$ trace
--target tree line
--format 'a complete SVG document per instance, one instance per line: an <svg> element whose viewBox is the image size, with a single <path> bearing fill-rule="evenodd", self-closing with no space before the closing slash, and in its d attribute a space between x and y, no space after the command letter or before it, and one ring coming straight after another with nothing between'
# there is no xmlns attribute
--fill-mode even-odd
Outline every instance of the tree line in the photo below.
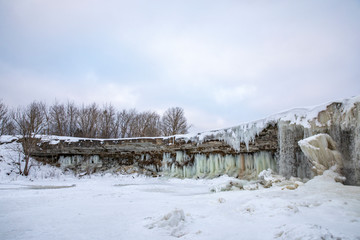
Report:
<svg viewBox="0 0 360 240"><path fill-rule="evenodd" d="M61 103L56 102L48 107L44 102L34 101L24 107L18 107L14 109L10 109L0 100L0 135L18 135L29 136L35 134L66 136L93 138L121 138L144 137L166 136L187 133L190 127L185 116L183 108L177 107L172 107L167 109L161 117L156 111L146 111L140 112L135 109L127 109L117 110L112 104L106 104L101 107L97 103L77 105L73 102Z"/></svg>

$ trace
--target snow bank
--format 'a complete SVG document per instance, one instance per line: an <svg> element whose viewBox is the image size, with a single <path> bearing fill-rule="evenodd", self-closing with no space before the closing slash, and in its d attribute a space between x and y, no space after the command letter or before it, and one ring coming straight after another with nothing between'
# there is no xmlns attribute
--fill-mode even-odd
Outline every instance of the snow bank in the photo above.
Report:
<svg viewBox="0 0 360 240"><path fill-rule="evenodd" d="M291 239L312 240L316 239L337 240L339 239L344 240L348 240L352 239L347 237L342 234L336 235L334 234L327 228L317 224L295 224L289 223L291 224L285 224L279 228L279 232L275 234L274 240L275 239L281 239L286 240Z"/></svg>
<svg viewBox="0 0 360 240"><path fill-rule="evenodd" d="M292 191L274 185L270 188L260 188L255 191L221 191L211 194L209 187L222 184L237 179L226 176L213 179L174 179L107 175L102 177L98 175L91 178L56 180L49 184L49 180L29 182L20 181L9 184L0 183L0 236L4 239L36 239L41 240L50 239L54 240L67 239L150 239L165 240L178 238L203 240L236 239L360 239L360 223L360 187L346 186L333 180L336 173L327 169L322 176L318 176ZM274 180L274 174L267 169L258 176L267 180Z"/></svg>
<svg viewBox="0 0 360 240"><path fill-rule="evenodd" d="M10 143L15 141L18 140L18 137L14 136L6 135L1 135L0 138L0 144Z"/></svg>
<svg viewBox="0 0 360 240"><path fill-rule="evenodd" d="M336 166L334 166L329 169L324 171L322 175L316 176L312 179L307 182L306 185L307 187L316 188L326 188L326 186L332 186L335 184L334 183L338 185L342 185L342 182L344 182L344 177L337 172Z"/></svg>
<svg viewBox="0 0 360 240"><path fill-rule="evenodd" d="M217 179L210 188L211 193L212 192L236 191L243 190L258 190L266 188L275 187L279 187L284 190L286 189L293 190L305 184L301 178L292 177L288 179L280 175L275 174L270 168L259 173L257 180L250 180L250 181L223 176L218 178Z"/></svg>
<svg viewBox="0 0 360 240"><path fill-rule="evenodd" d="M166 214L158 220L150 224L146 225L147 228L152 229L156 227L159 228L163 228L170 232L170 236L171 236L179 238L180 237L184 236L186 233L183 231L184 227L186 221L184 211L181 209L176 209Z"/></svg>
<svg viewBox="0 0 360 240"><path fill-rule="evenodd" d="M22 160L24 157L22 151L21 153L22 147L21 143L16 142L17 138L16 137L2 136L1 139L2 143L0 146L0 182L6 182L18 180L24 180L55 179L59 180L74 175L70 172L65 173L59 168L38 162L34 159L30 159L30 163L31 167L29 174L27 177L19 175L19 163L22 168L24 164Z"/></svg>
<svg viewBox="0 0 360 240"><path fill-rule="evenodd" d="M225 179L224 182L215 184L211 187L210 186L210 191L216 193L216 192L229 191L248 190L258 189L257 182L250 181L237 179L235 178L231 178L229 179ZM255 186L256 184L256 187L252 187L250 186Z"/></svg>

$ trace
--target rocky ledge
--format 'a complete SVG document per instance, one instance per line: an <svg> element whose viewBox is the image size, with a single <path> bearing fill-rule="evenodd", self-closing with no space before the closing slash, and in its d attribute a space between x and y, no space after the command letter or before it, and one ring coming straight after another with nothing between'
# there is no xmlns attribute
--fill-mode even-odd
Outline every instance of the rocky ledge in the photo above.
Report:
<svg viewBox="0 0 360 240"><path fill-rule="evenodd" d="M154 175L167 175L177 177L212 177L224 174L240 177L253 177L261 171L268 168L286 177L312 178L311 163L300 149L298 142L303 139L321 133L325 133L331 136L343 158L342 171L347 179L346 183L360 186L360 97L355 97L350 99L321 105L316 107L297 109L274 115L264 119L225 129L195 134L179 135L167 137L149 138L114 139L87 139L51 136L44 136L40 137L32 156L38 160L74 170L91 172L102 171L119 171L128 172L141 171Z"/></svg>

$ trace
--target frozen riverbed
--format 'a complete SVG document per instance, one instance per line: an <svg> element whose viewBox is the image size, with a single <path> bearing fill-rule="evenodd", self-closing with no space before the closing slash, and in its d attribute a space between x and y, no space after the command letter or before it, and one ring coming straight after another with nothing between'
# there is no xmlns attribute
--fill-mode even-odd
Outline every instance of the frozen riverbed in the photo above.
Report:
<svg viewBox="0 0 360 240"><path fill-rule="evenodd" d="M186 239L360 239L360 188L337 183L329 176L325 174L310 181L295 190L291 190L275 187L266 189L218 192L210 191L215 187L228 182L233 179L226 177L209 180L172 179L123 176L94 177L86 179L65 178L61 180L37 180L33 182L22 180L0 183L0 239L78 239L173 239L177 238Z"/></svg>

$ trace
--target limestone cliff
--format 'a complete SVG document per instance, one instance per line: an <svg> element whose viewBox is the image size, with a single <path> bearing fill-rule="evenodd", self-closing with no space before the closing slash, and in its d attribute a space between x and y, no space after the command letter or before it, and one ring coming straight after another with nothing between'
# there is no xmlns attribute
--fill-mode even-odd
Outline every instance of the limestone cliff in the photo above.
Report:
<svg viewBox="0 0 360 240"><path fill-rule="evenodd" d="M355 97L350 99L326 104L311 108L296 109L271 116L267 118L230 128L200 133L167 137L151 138L116 139L86 139L49 136L42 136L32 157L67 168L96 171L117 171L125 166L135 166L139 169L145 170L155 175L159 174L177 177L212 177L224 174L248 178L254 177L263 170L269 168L287 177L293 176L304 178L311 178L313 174L310 163L299 147L298 141L319 133L329 134L334 140L336 147L343 155L342 170L347 184L360 185L360 97Z"/></svg>

